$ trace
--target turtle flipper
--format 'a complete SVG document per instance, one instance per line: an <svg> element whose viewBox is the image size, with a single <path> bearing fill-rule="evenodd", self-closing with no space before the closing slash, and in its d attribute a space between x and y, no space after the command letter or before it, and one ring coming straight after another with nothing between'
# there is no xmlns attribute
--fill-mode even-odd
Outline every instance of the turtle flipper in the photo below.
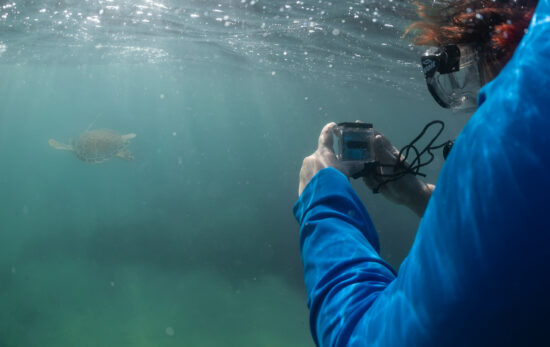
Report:
<svg viewBox="0 0 550 347"><path fill-rule="evenodd" d="M134 158L133 154L129 151L125 149L123 149L116 153L116 156L124 160L128 161L132 161Z"/></svg>
<svg viewBox="0 0 550 347"><path fill-rule="evenodd" d="M123 141L127 142L136 137L137 135L134 133L128 133L130 134L121 135L121 136L123 140Z"/></svg>
<svg viewBox="0 0 550 347"><path fill-rule="evenodd" d="M68 150L72 151L73 149L72 145L61 143L53 139L49 139L48 142L50 146L58 150Z"/></svg>

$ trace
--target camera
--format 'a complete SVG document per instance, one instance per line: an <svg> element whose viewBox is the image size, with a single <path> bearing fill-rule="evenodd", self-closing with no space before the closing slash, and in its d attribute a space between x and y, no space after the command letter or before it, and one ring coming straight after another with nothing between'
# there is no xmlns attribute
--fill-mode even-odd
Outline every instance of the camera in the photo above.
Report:
<svg viewBox="0 0 550 347"><path fill-rule="evenodd" d="M362 123L344 122L338 124L335 131L335 134L338 139L338 146L336 154L337 159L343 161L359 161L367 164L375 162L374 149L374 132L373 125L369 123Z"/></svg>

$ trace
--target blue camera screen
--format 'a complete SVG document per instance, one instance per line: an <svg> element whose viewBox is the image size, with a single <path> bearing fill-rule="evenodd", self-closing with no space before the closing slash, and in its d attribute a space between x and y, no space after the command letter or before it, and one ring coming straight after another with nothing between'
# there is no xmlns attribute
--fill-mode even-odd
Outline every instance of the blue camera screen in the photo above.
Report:
<svg viewBox="0 0 550 347"><path fill-rule="evenodd" d="M343 134L342 139L343 144L342 153L342 160L351 160L368 161L370 157L369 145L365 137L365 133L361 132L348 132Z"/></svg>

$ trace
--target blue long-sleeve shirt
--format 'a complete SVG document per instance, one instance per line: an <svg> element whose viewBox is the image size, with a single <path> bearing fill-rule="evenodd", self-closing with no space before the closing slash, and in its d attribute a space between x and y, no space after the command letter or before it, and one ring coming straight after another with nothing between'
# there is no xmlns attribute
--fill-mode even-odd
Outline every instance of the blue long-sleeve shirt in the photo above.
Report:
<svg viewBox="0 0 550 347"><path fill-rule="evenodd" d="M445 164L418 230L414 243L398 274L380 257L377 233L367 212L345 176L333 168L320 170L307 186L293 209L301 229L300 240L312 335L317 344L323 346L459 346L550 345L550 230L550 0L540 0L528 30L511 60L496 78L481 90L478 109L459 136Z"/></svg>

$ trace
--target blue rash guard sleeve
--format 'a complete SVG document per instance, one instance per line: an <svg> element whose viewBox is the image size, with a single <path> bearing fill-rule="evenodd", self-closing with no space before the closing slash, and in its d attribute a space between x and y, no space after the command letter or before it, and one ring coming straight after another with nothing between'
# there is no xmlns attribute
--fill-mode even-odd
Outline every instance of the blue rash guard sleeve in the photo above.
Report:
<svg viewBox="0 0 550 347"><path fill-rule="evenodd" d="M301 226L300 242L306 274L306 284L311 321L311 329L315 341L323 341L325 345L345 345L362 315L372 304L377 295L395 278L395 271L379 257L378 237L371 220L363 205L344 175L335 169L328 168L320 171L310 182L300 197L301 203L295 204L295 214Z"/></svg>
<svg viewBox="0 0 550 347"><path fill-rule="evenodd" d="M517 346L549 344L548 331L550 304L550 133L550 0L540 0L529 28L511 60L498 76L480 91L479 107L459 136L445 164L418 230L416 239L397 276L378 254L378 239L371 220L345 176L333 169L322 169L306 187L293 209L301 229L300 239L312 333L316 343L321 346Z"/></svg>

